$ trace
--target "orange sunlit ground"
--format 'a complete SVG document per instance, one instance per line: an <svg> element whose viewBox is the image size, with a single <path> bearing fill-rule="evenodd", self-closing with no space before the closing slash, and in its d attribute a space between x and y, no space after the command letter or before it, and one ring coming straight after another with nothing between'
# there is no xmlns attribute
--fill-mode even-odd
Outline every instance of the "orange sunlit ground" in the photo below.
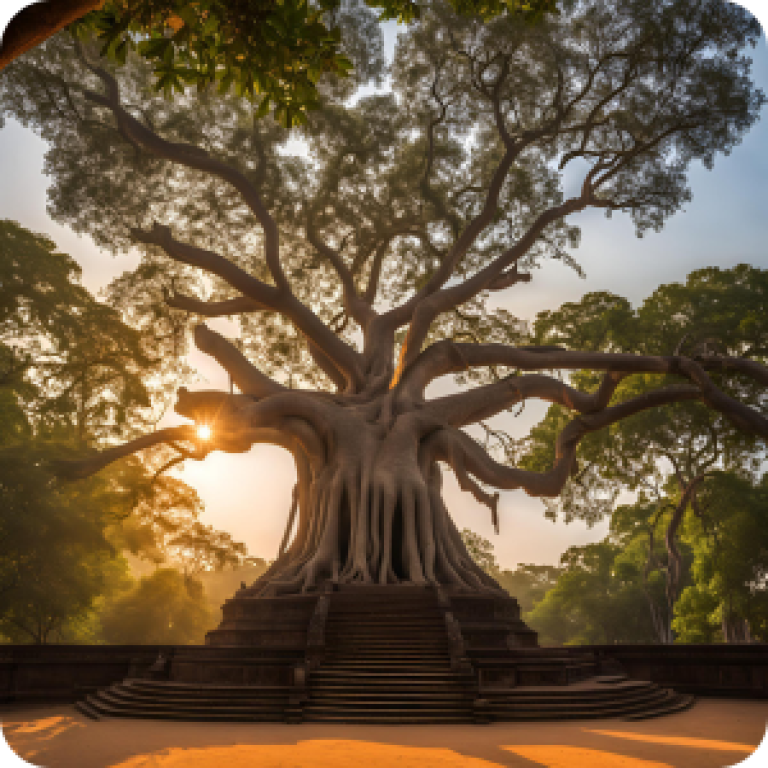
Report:
<svg viewBox="0 0 768 768"><path fill-rule="evenodd" d="M4 735L15 751L31 763L52 768L238 768L428 768L489 768L497 766L546 766L550 768L720 768L737 764L753 752L765 734L768 706L765 702L703 699L687 712L652 720L630 723L618 719L559 723L499 724L488 726L358 726L182 723L111 719L94 722L75 713L70 707L8 710L2 715Z"/></svg>

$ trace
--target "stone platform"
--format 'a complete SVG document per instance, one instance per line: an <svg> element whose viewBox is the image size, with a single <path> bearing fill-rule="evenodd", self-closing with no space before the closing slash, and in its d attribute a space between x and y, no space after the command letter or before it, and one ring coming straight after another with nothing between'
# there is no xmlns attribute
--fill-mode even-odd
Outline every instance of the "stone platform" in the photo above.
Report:
<svg viewBox="0 0 768 768"><path fill-rule="evenodd" d="M503 594L460 595L427 586L328 586L317 594L263 597L244 587L224 605L222 625L208 634L206 647L173 648L123 681L89 695L76 706L90 717L113 716L186 720L357 723L461 723L522 720L550 720L620 716L637 719L686 709L694 699L649 682L629 680L619 665L603 654L536 647L536 634L522 622L517 601Z"/></svg>

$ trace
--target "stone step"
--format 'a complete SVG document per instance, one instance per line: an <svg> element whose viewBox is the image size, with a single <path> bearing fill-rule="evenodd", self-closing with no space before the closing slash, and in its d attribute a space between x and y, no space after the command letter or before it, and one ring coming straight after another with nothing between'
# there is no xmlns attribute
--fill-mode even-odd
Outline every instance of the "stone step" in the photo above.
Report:
<svg viewBox="0 0 768 768"><path fill-rule="evenodd" d="M364 698L360 696L333 696L319 695L312 693L306 706L314 708L320 707L331 708L363 709L367 710L398 707L404 709L423 709L427 708L440 709L465 709L472 706L476 698L473 694L463 695L424 695L403 697L393 694L388 697Z"/></svg>
<svg viewBox="0 0 768 768"><path fill-rule="evenodd" d="M130 679L118 685L138 691L144 691L162 695L174 694L203 695L213 698L264 697L287 697L289 692L286 686L244 686L202 685L194 683L187 683Z"/></svg>
<svg viewBox="0 0 768 768"><path fill-rule="evenodd" d="M378 702L380 701L421 699L438 700L464 700L477 698L477 692L469 688L460 686L440 687L430 686L403 691L399 689L392 688L372 691L368 688L363 687L352 689L345 687L320 686L312 688L309 695L311 700L331 698L335 700L366 701Z"/></svg>
<svg viewBox="0 0 768 768"><path fill-rule="evenodd" d="M311 673L311 679L315 680L342 679L365 679L374 682L378 680L402 680L404 684L409 681L416 682L420 680L453 680L458 676L450 670L440 671L414 671L401 673L395 672L376 672L350 671L338 672L330 670L326 672L322 667ZM474 679L469 672L468 676Z"/></svg>
<svg viewBox="0 0 768 768"><path fill-rule="evenodd" d="M107 694L110 698L128 702L139 702L186 705L190 704L217 708L223 706L249 706L268 707L282 709L288 701L288 696L284 694L279 697L262 697L258 696L238 697L218 697L201 694L195 696L188 694L175 693L159 694L143 691L138 691L118 684L99 692Z"/></svg>
<svg viewBox="0 0 768 768"><path fill-rule="evenodd" d="M351 704L356 701L369 702L375 704L396 701L418 701L422 700L447 701L462 701L473 700L477 698L476 690L469 687L455 686L430 686L419 688L400 689L395 687L390 687L381 689L361 688L352 688L333 686L316 686L308 693L311 701L330 699L337 701L346 701Z"/></svg>
<svg viewBox="0 0 768 768"><path fill-rule="evenodd" d="M451 715L423 714L395 715L384 715L379 713L367 715L356 715L349 713L334 714L305 712L304 717L304 722L366 725L441 725L470 724L476 722L472 716L463 714Z"/></svg>
<svg viewBox="0 0 768 768"><path fill-rule="evenodd" d="M658 689L654 690L649 690L608 697L595 697L591 699L579 698L570 699L562 696L559 700L553 699L524 702L504 701L504 702L493 700L490 705L491 709L503 709L508 712L526 712L544 709L551 712L564 711L576 708L588 708L592 709L627 705L647 701L660 701L666 696L667 691Z"/></svg>
<svg viewBox="0 0 768 768"><path fill-rule="evenodd" d="M440 708L423 709L412 712L404 712L398 707L381 708L377 710L362 712L353 708L347 709L329 706L315 706L310 704L305 707L304 715L306 720L315 721L319 718L342 718L351 722L363 722L372 720L381 722L383 721L402 722L425 721L427 718L440 720L449 719L453 722L464 721L472 721L472 711L470 707Z"/></svg>
<svg viewBox="0 0 768 768"><path fill-rule="evenodd" d="M212 703L203 699L183 701L177 700L165 701L161 700L149 701L141 699L136 700L121 698L107 691L100 691L99 693L88 696L87 701L91 706L99 711L105 706L113 710L119 710L130 712L137 710L148 712L202 715L210 713L239 715L253 717L262 715L281 719L287 702L282 702L278 705L269 706L253 702L241 705L227 704L220 702Z"/></svg>
<svg viewBox="0 0 768 768"><path fill-rule="evenodd" d="M595 677L594 680L596 683L605 684L613 684L625 681L629 679L626 674L618 674L614 675L600 675Z"/></svg>
<svg viewBox="0 0 768 768"><path fill-rule="evenodd" d="M652 696L637 700L606 702L602 705L588 705L582 702L576 703L564 708L558 707L550 707L528 708L521 710L500 709L493 706L488 707L487 712L494 720L507 721L566 720L615 717L624 716L656 709L666 704L671 693L667 691L659 691Z"/></svg>
<svg viewBox="0 0 768 768"><path fill-rule="evenodd" d="M143 719L156 719L203 722L283 722L285 718L284 714L246 714L226 713L209 710L202 713L195 713L171 710L160 711L135 708L127 709L112 706L106 703L89 702L98 711L101 716L124 717Z"/></svg>
<svg viewBox="0 0 768 768"><path fill-rule="evenodd" d="M100 716L97 710L92 707L87 701L79 701L74 704L76 710L93 720L100 720Z"/></svg>
<svg viewBox="0 0 768 768"><path fill-rule="evenodd" d="M643 720L684 711L692 707L695 702L695 697L688 694L678 694L674 693L664 705L651 709L629 715L625 719L631 721Z"/></svg>
<svg viewBox="0 0 768 768"><path fill-rule="evenodd" d="M630 696L650 691L665 690L653 683L646 683L638 682L631 685L620 685L602 688L574 689L570 686L541 686L537 692L534 686L527 687L521 691L514 688L498 691L491 689L483 689L481 693L483 698L493 701L500 701L516 703L520 706L534 706L541 702L549 703L612 700L626 696Z"/></svg>

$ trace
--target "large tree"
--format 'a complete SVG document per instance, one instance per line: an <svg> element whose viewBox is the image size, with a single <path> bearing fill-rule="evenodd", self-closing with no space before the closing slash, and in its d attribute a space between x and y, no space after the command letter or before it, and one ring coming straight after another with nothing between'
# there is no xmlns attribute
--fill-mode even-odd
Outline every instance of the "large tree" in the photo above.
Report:
<svg viewBox="0 0 768 768"><path fill-rule="evenodd" d="M767 368L740 356L569 350L561 346L520 346L520 324L508 313L489 308L489 296L530 280L532 267L549 257L574 262L567 248L579 234L569 219L588 208L628 212L640 231L660 226L689 199L686 169L730 150L757 118L765 97L751 84L746 49L761 31L746 11L728 2L605 1L567 4L561 15L533 27L507 15L487 23L459 16L434 3L400 40L393 71L393 93L349 101L332 76L320 81L323 105L306 126L307 161L286 154L286 132L272 122L256 119L249 103L207 92L186 94L171 104L152 95L147 68L132 58L118 74L90 48L59 39L9 67L0 92L6 112L35 127L52 143L46 167L53 177L51 214L113 248L142 243L146 262L118 285L120 296L137 298L159 327L186 311L196 345L226 369L237 392L179 391L175 410L194 424L163 429L59 468L71 477L84 477L127 455L162 443L175 447L180 458L203 459L211 450L246 451L257 441L281 445L295 457L298 478L292 536L260 584L276 593L313 589L323 581L438 584L469 590L499 588L470 558L440 494L444 466L496 515L497 496L485 488L521 488L533 496L557 496L575 469L574 458L581 439L635 414L676 402L701 401L747 433L768 437L768 418L759 408L725 392L711 372L768 382ZM534 397L567 406L571 418L560 430L552 466L537 472L498 462L462 429ZM201 317L240 316L242 336L237 344L198 322ZM456 373L477 386L438 398L424 394L432 381ZM669 374L651 389L619 399L616 389L625 378L645 374ZM582 391L549 372L589 369L600 374L595 391ZM574 192L565 195L560 178L567 169ZM368 46L360 39L354 50L363 58Z"/></svg>

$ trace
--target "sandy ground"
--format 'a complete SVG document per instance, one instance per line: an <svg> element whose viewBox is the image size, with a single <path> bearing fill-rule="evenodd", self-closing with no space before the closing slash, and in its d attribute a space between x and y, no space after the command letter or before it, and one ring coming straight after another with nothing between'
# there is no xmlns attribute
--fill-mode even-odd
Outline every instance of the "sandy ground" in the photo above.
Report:
<svg viewBox="0 0 768 768"><path fill-rule="evenodd" d="M552 723L442 726L363 726L255 724L202 724L112 719L93 722L67 705L7 709L0 712L3 734L15 752L33 764L50 768L273 768L488 768L499 766L548 766L552 768L662 768L718 768L735 765L747 758L764 737L768 718L768 701L700 699L690 711L657 719L632 723L616 719ZM768 766L768 737L764 746Z"/></svg>

